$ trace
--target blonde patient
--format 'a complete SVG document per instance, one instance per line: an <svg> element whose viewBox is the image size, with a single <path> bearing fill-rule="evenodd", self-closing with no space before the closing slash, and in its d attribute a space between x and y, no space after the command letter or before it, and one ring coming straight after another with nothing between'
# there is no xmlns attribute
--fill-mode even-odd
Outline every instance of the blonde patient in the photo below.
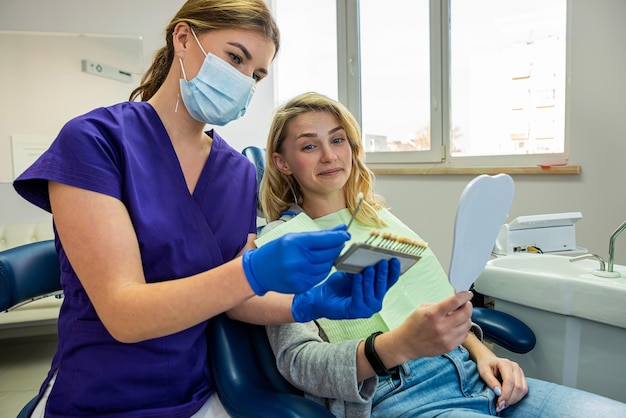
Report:
<svg viewBox="0 0 626 418"><path fill-rule="evenodd" d="M498 357L471 332L472 292L455 293L434 253L427 248L422 259L407 271L384 297L382 310L368 319L342 320L318 319L310 322L267 326L267 332L281 374L308 397L324 405L337 417L423 417L480 416L551 417L626 416L626 405L606 398L555 384L528 378L517 363ZM255 243L261 247L291 229L290 225L304 225L303 229L322 229L349 222L357 204L357 195L362 193L364 200L350 229L352 242L365 241L372 228L419 240L423 239L385 208L384 200L373 192L373 175L365 165L360 130L355 119L341 103L317 93L305 93L294 98L275 111L266 147L267 166L261 186L260 199L268 224Z"/></svg>

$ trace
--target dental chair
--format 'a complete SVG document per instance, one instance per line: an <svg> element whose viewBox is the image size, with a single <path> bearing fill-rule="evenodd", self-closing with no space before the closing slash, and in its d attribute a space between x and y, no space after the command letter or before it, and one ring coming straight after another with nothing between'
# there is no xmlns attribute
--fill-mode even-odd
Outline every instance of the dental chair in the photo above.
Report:
<svg viewBox="0 0 626 418"><path fill-rule="evenodd" d="M263 326L248 324L231 319L223 314L212 319L208 327L207 338L212 355L210 365L212 369L218 394L225 408L232 417L269 418L278 416L287 418L334 417L329 411L315 402L303 397L303 393L286 381L278 371L272 351ZM483 307L474 307L472 321L481 327L484 341L495 343L515 353L527 353L535 347L535 336L531 329L522 322L508 314ZM242 151L256 167L258 184L262 178L265 168L265 149L258 147L247 147Z"/></svg>
<svg viewBox="0 0 626 418"><path fill-rule="evenodd" d="M275 358L269 343L264 326L250 324L230 319L223 313L211 319L207 333L207 339L210 352L210 365L219 398L230 416L236 418L312 418L333 417L329 410L317 403L304 397L302 393L283 378L276 367Z"/></svg>
<svg viewBox="0 0 626 418"><path fill-rule="evenodd" d="M60 267L58 257L53 240L47 240L27 244L5 250L0 253L0 316L4 311L9 311L33 301L52 295L58 296L62 295L60 280ZM19 413L18 418L25 417L37 398L33 398Z"/></svg>
<svg viewBox="0 0 626 418"><path fill-rule="evenodd" d="M9 311L32 301L48 296L61 294L60 269L58 257L53 240L46 240L23 245L0 252L0 312Z"/></svg>
<svg viewBox="0 0 626 418"><path fill-rule="evenodd" d="M275 363L275 358L268 340L264 326L250 324L231 319L225 314L221 314L211 320L207 332L208 347L212 354L210 364L219 398L230 416L234 418L272 418L276 417L293 418L333 418L332 413L321 405L303 396L303 392L292 386L279 372ZM520 321L507 314L486 308L474 308L472 320L481 326L486 340L521 353L529 352L534 346L534 335L530 329ZM519 339L519 333L528 335Z"/></svg>

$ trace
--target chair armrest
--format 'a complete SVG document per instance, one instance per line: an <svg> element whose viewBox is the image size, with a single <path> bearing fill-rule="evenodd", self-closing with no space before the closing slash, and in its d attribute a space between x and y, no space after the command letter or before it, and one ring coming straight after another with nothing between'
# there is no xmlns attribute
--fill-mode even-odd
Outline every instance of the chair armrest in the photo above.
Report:
<svg viewBox="0 0 626 418"><path fill-rule="evenodd" d="M229 319L224 313L211 319L207 333L207 338L210 354L210 365L217 392L224 407L232 418L270 418L274 417L299 418L333 418L332 413L321 405L303 396L301 391L290 385L278 371L264 327L245 323Z"/></svg>
<svg viewBox="0 0 626 418"><path fill-rule="evenodd" d="M60 269L58 257L53 239L31 243L16 247L0 252L0 311L11 309L20 305L21 303L52 294L60 293L61 289L60 278Z"/></svg>
<svg viewBox="0 0 626 418"><path fill-rule="evenodd" d="M31 409L35 409L34 408L38 402L38 396L35 396L24 406L18 414L16 418L29 418L31 411L32 413Z"/></svg>
<svg viewBox="0 0 626 418"><path fill-rule="evenodd" d="M536 339L534 332L523 322L509 314L499 311L487 308L482 308L474 307L472 315L472 321L481 327L485 340L492 342L512 352L522 354L529 352L535 347Z"/></svg>
<svg viewBox="0 0 626 418"><path fill-rule="evenodd" d="M239 398L237 402L227 404L222 403L231 418L273 418L277 417L286 418L334 418L331 412L318 403L299 395L280 393L270 391L257 388L253 388L253 390L247 392L244 398ZM222 394L219 399L222 400Z"/></svg>

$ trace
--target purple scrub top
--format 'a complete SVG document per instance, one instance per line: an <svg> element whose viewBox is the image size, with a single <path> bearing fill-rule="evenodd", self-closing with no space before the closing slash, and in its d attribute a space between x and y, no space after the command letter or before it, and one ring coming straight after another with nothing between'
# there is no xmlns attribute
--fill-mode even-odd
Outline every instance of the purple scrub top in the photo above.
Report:
<svg viewBox="0 0 626 418"><path fill-rule="evenodd" d="M122 201L128 210L139 241L143 268L147 282L157 282L193 275L220 265L234 258L246 243L248 234L256 232L256 179L254 166L213 131L207 133L213 138L211 151L193 194L189 193L180 165L166 130L154 109L146 102L125 102L110 107L97 109L68 122L48 150L13 183L17 192L33 204L50 212L47 182L51 180L108 195ZM61 281L64 291L64 299L58 323L59 343L46 384L56 371L57 377L47 404L47 417L85 416L118 417L142 416L159 417L188 417L198 410L214 390L207 361L206 322L169 336L131 344L117 342L106 330L68 260L57 235L55 239L61 265Z"/></svg>

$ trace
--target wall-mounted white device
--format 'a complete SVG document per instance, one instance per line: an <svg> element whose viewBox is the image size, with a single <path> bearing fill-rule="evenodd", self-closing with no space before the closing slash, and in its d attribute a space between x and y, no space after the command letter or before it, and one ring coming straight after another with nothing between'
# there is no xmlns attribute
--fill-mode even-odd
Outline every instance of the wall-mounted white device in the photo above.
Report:
<svg viewBox="0 0 626 418"><path fill-rule="evenodd" d="M82 71L87 73L96 75L128 83L132 82L132 73L110 66L94 62L89 60L83 59L81 62L82 67Z"/></svg>
<svg viewBox="0 0 626 418"><path fill-rule="evenodd" d="M519 252L525 252L531 249L545 253L554 252L573 251L577 250L575 235L575 223L583 217L581 211L564 213L533 215L518 217L508 224L502 225L494 248L494 253L500 255L507 255Z"/></svg>

